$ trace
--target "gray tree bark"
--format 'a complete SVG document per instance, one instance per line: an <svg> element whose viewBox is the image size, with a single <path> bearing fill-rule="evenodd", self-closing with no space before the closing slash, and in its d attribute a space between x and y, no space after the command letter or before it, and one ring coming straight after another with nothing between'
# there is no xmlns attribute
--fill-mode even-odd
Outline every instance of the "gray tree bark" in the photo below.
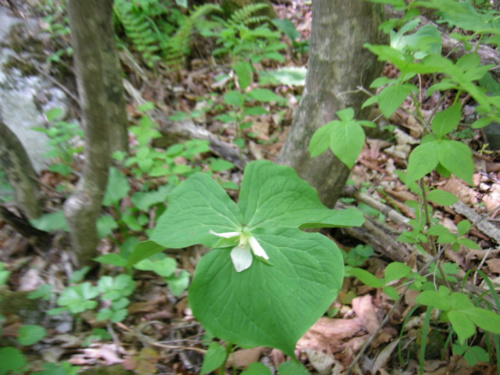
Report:
<svg viewBox="0 0 500 375"><path fill-rule="evenodd" d="M85 140L85 164L83 173L74 192L64 205L65 216L70 230L71 241L78 265L82 266L90 264L96 253L96 246L98 241L96 223L107 182L108 170L110 163L110 153L109 128L110 120L103 65L106 60L103 56L103 39L99 32L100 28L100 0L69 0L67 7L71 31L77 80L83 117Z"/></svg>
<svg viewBox="0 0 500 375"><path fill-rule="evenodd" d="M9 183L12 187L14 191L14 197L21 210L28 218L33 219L38 218L41 214L41 210L39 202L40 196L40 188L38 182L38 177L23 146L17 137L0 118L0 163Z"/></svg>
<svg viewBox="0 0 500 375"><path fill-rule="evenodd" d="M128 152L128 147L129 143L127 127L128 123L126 111L126 105L124 95L123 79L121 73L121 68L119 56L117 50L112 20L113 8L113 0L102 0L96 4L99 6L97 14L100 18L100 28L99 33L101 41L102 60L105 88L108 101L108 111L109 121L108 125L110 138L110 147L112 152L117 151Z"/></svg>
<svg viewBox="0 0 500 375"><path fill-rule="evenodd" d="M383 33L377 29L384 15L382 6L359 0L312 0L312 25L308 69L305 88L288 137L278 158L278 163L288 165L295 169L299 175L317 189L321 201L327 206L333 208L350 173L349 168L336 158L330 150L313 159L309 156L308 147L311 137L318 128L335 119L335 112L348 107L354 107L356 119L362 119L368 114L360 110L363 101L367 99L366 95L356 90L357 86L368 87L374 78L378 77L383 67L369 51L363 48L364 43L381 43L384 39Z"/></svg>

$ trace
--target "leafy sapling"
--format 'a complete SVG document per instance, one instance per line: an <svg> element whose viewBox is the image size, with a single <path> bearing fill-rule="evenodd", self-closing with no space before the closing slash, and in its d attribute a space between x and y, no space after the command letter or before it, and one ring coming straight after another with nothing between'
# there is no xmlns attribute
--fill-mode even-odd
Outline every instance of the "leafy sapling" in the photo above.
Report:
<svg viewBox="0 0 500 375"><path fill-rule="evenodd" d="M150 241L137 245L130 257L133 261L140 261L165 248L184 248L198 243L213 249L199 261L187 296L194 315L211 335L242 347L266 346L280 349L293 358L296 341L325 312L340 290L343 278L343 260L339 250L335 244L319 233L304 232L299 228L358 226L363 222L362 214L354 208L335 212L321 205L315 190L297 176L293 169L266 161L255 161L246 166L237 205L216 182L205 174L195 174L179 185L169 197L167 210L160 218Z"/></svg>

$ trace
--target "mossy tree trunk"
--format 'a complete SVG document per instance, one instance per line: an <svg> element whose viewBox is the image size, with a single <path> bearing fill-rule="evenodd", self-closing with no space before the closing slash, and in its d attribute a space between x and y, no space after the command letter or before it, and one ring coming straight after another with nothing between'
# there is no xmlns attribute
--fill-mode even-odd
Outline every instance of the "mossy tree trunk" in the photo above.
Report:
<svg viewBox="0 0 500 375"><path fill-rule="evenodd" d="M124 94L123 81L119 57L117 49L112 19L113 11L113 0L102 0L96 3L99 8L96 15L100 17L100 28L98 32L101 40L101 54L103 70L104 83L108 102L107 106L108 110L109 121L108 125L110 137L110 147L112 152L117 151L128 152L129 141L127 128L128 124L125 99Z"/></svg>
<svg viewBox="0 0 500 375"><path fill-rule="evenodd" d="M103 53L105 46L101 32L101 0L69 0L67 7L71 31L77 80L83 117L85 140L85 165L82 175L74 192L65 203L64 209L66 218L70 231L72 247L76 255L76 259L79 266L89 265L96 254L96 246L98 241L96 224L107 182L108 170L110 163L110 114L106 92L105 71L104 64L108 61ZM107 6L111 2L106 0Z"/></svg>
<svg viewBox="0 0 500 375"><path fill-rule="evenodd" d="M308 147L311 137L318 128L335 119L335 112L348 107L354 107L356 119L362 119L368 114L360 109L366 95L356 90L357 86L367 87L381 73L382 65L376 61L376 57L363 48L364 43L381 43L384 35L377 29L383 18L383 7L361 0L312 0L312 25L308 68L305 89L288 136L277 162L293 167L299 175L317 189L320 198L325 205L333 208L350 173L349 168L335 157L329 150L313 160L308 153Z"/></svg>

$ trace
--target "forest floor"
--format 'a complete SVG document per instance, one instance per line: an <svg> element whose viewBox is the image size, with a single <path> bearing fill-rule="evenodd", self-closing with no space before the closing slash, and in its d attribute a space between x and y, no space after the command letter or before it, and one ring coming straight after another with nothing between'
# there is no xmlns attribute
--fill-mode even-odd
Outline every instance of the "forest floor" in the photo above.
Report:
<svg viewBox="0 0 500 375"><path fill-rule="evenodd" d="M25 352L34 368L43 361L67 361L86 370L115 364L142 373L198 375L203 355L203 329L192 316L185 293L178 296L171 294L162 278L150 272L138 271L134 276L136 287L126 320L115 324L104 324L96 320L95 311L87 311L78 318L68 314L50 316L32 310L40 307L23 298L18 306L15 297L1 301L5 317L3 340L14 337L20 325L28 320L44 326L49 335ZM367 286L355 278L346 278L338 298L327 312L298 342L296 354L312 374L343 374L369 339L373 339L357 362L352 373L391 374L417 374L420 340L424 318L424 310L413 311L415 304L410 290L398 306L379 289ZM455 194L463 204L462 209L438 207L437 219L447 228L456 233L458 221L469 219L473 225L469 238L478 244L481 250L471 250L462 246L458 251L446 250L442 261L459 265L458 274L480 267L498 289L500 285L500 252L496 242L500 236L500 150L484 152L485 142L480 131L469 134L464 130L458 136L473 149L475 162L474 187L452 176L446 179L434 173L429 179L430 185ZM386 121L390 128L389 137L368 139L350 177L356 189L342 199L398 233L404 224L390 219L380 206L389 207L409 220L415 215L403 202L418 199L398 178L394 171L405 168L410 150L417 143L423 130L411 115L410 101L404 104L409 111L399 110ZM200 50L200 56L191 58L189 68L158 76L146 71L146 80L133 67L123 64L127 77L142 99L153 102L166 117L203 108L205 101L199 99L214 91L221 95L214 100L220 104L224 89L217 88L215 77L229 69L215 64ZM46 283L61 291L74 271L67 253L67 237L62 233L55 234L51 249L44 253L34 248L4 222L0 221L0 259L11 273L7 286L10 291L31 291ZM302 87L281 85L272 88L288 99L286 105L269 108L270 114L260 116L246 132L247 146L245 152L248 159L275 160L285 139ZM495 367L489 363L481 363L471 366L464 359L448 350L442 353L446 338L443 328L437 325L432 328L427 348L423 372L428 375L455 374L466 375L495 373ZM386 265L391 262L390 253L381 254L365 244L341 230L323 231L345 251L361 262L360 267L381 278ZM240 369L258 360L274 369L286 359L280 351L261 347L252 349L237 349L231 356L230 365ZM310 5L291 2L274 6L280 18L291 19L303 40L309 37L311 22ZM191 121L230 144L236 136L236 129L213 119L221 110L208 110ZM46 170L41 177L47 196L47 209L56 209L64 200L55 190L64 177ZM174 254L179 268L193 274L197 261L205 249L195 247ZM102 254L117 252L117 237L103 240L99 249ZM241 170L235 168L215 175L226 181L240 182ZM306 66L307 56L288 54L286 63L279 66ZM131 98L127 106L129 116L137 122L137 100ZM116 267L104 265L90 278L118 272ZM99 329L107 331L111 339L92 341L91 336ZM431 95L423 111L431 111L437 104ZM391 78L399 73L388 65L383 74ZM493 231L483 230L479 220L488 222ZM43 307L56 307L54 298L43 303ZM206 153L196 162L202 165L212 154ZM411 255L406 264L414 266L416 255ZM464 101L464 108L473 111L473 103ZM57 78L65 84L74 80L70 77ZM380 330L381 323L390 311L390 316ZM236 374L229 368L227 373Z"/></svg>

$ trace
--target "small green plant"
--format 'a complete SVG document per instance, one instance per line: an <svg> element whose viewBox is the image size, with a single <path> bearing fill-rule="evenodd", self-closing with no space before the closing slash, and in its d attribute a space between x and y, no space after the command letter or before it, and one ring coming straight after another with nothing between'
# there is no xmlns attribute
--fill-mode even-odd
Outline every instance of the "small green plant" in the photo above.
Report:
<svg viewBox="0 0 500 375"><path fill-rule="evenodd" d="M27 324L23 324L18 329L15 341L15 346L8 346L0 348L0 375L4 375L18 373L27 371L30 367L26 357L23 352L19 347L29 347L39 342L47 336L46 329L39 325ZM80 367L75 367L67 362L63 362L58 365L46 362L42 364L44 370L40 372L31 372L30 375L48 375L47 369L51 370L50 374L76 375ZM6 269L4 264L0 261L0 289L6 285L10 274ZM0 314L0 336L2 332L4 317ZM31 295L38 297L34 291Z"/></svg>
<svg viewBox="0 0 500 375"><path fill-rule="evenodd" d="M48 145L50 150L44 155L56 162L48 168L53 172L58 173L66 177L73 172L72 166L74 155L83 152L83 147L75 145L83 138L83 131L77 124L73 123L69 124L61 119L63 113L61 108L54 108L44 113L48 123L48 127L32 127L33 130L46 134L49 138Z"/></svg>
<svg viewBox="0 0 500 375"><path fill-rule="evenodd" d="M131 265L167 248L182 248L196 244L202 244L213 249L202 258L197 267L188 295L191 308L196 317L210 333L228 342L226 349L220 349L212 345L206 357L203 372L212 371L215 366L224 366L225 359L233 344L245 347L266 346L277 348L294 358L295 343L307 329L328 308L341 286L343 274L343 263L341 255L335 244L318 233L305 233L298 228L327 227L360 225L362 220L358 210L331 211L321 204L314 189L299 178L291 168L262 160L246 165L237 206L216 182L204 173L193 174L170 195L168 209L160 218L151 236L151 240L137 245L129 259Z"/></svg>
<svg viewBox="0 0 500 375"><path fill-rule="evenodd" d="M74 315L77 315L86 311L93 310L101 306L97 314L98 321L109 321L114 323L122 321L126 318L127 314L126 308L131 301L127 298L135 291L135 283L130 275L122 274L115 277L107 276L102 276L98 281L96 287L89 282L78 282L80 277L76 278L74 284L67 287L60 293L56 303L61 307L49 310L49 314L54 315L66 311ZM88 272L88 268L82 270Z"/></svg>
<svg viewBox="0 0 500 375"><path fill-rule="evenodd" d="M253 64L259 63L264 59L273 60L283 62L285 57L278 51L286 50L286 45L280 42L281 33L270 30L269 26L265 23L269 19L264 16L254 16L258 11L269 6L260 2L256 4L249 4L233 13L228 20L217 18L217 22L211 25L205 30L201 30L202 35L216 38L216 43L220 46L213 51L213 56L229 55L233 63L241 61L249 61Z"/></svg>
<svg viewBox="0 0 500 375"><path fill-rule="evenodd" d="M408 99L412 102L411 113L420 123L424 131L420 143L410 154L406 173L400 171L396 172L404 184L418 196L418 201L404 202L413 210L415 217L409 223L413 228L403 232L397 240L416 245L417 249L436 257L425 276L413 271L406 265L395 262L386 266L384 278L378 278L363 269L357 268L358 262L345 258L352 264L346 268L346 275L354 276L373 288L382 288L387 295L396 300L400 298L400 293L393 284L399 280L405 280L409 288L419 291L416 302L427 307L423 325L420 352L420 373L422 373L426 341L429 331L433 309L439 311L440 320L450 325L449 340L455 353L467 354L469 362L490 357L481 349L469 349L468 340L481 329L494 336L495 350L498 354L498 335L500 331L500 315L481 306L481 301L473 300L463 291L451 291L451 283L456 283L457 264L441 263L438 255L447 247L457 250L461 245L478 250L478 245L466 237L472 225L467 221L458 222L456 234L444 227L433 216L433 208L430 203L449 207L458 201L454 194L430 187L426 176L432 172L447 178L452 174L472 185L474 166L471 152L467 145L454 139L453 135L458 130L463 117L462 112L461 95L468 94L476 101L476 120L470 126L474 129L481 128L500 117L500 107L497 92L488 91L489 86L481 83L489 76L488 70L493 66L482 66L477 51L471 51L455 61L441 55L441 33L435 26L427 25L420 27L419 10L421 6L438 10L443 22L472 32L467 35L455 34L454 37L461 41L470 50L472 38L479 37L498 46L500 32L495 11L480 12L468 2L427 0L412 2L408 5L402 0L386 1L406 14L403 18L387 21L380 27L390 35L391 45L365 45L383 61L388 61L400 71L396 78L380 77L372 83L371 88L377 89L377 94L370 97L363 106L376 105L387 119ZM337 112L338 120L334 120L316 131L308 145L313 158L329 149L351 169L364 145L364 134L361 125L370 126L369 122L354 121L354 110L347 108ZM430 115L424 116L422 110L423 98L432 94L440 98L439 104ZM439 81L432 80L425 93L419 83L423 74L433 74L433 78L441 77ZM428 281L426 276L432 276L437 283ZM440 104L451 101L443 110Z"/></svg>
<svg viewBox="0 0 500 375"><path fill-rule="evenodd" d="M64 59L70 58L74 52L69 41L70 30L69 23L66 11L66 0L45 0L41 6L41 10L44 15L43 20L43 29L50 34L51 39L54 46L54 51L47 57L47 61L57 64L64 64Z"/></svg>
<svg viewBox="0 0 500 375"><path fill-rule="evenodd" d="M248 89L252 81L252 68L248 62L241 62L234 65L233 68L237 76L238 82L238 90L230 90L224 94L224 103L230 107L229 112L216 116L215 118L225 123L236 123L237 136L234 142L238 147L243 148L245 144L245 140L243 136L243 130L250 128L252 124L251 117L268 113L268 110L261 104L274 102L283 104L285 100L282 96L276 94L269 89L261 88Z"/></svg>

